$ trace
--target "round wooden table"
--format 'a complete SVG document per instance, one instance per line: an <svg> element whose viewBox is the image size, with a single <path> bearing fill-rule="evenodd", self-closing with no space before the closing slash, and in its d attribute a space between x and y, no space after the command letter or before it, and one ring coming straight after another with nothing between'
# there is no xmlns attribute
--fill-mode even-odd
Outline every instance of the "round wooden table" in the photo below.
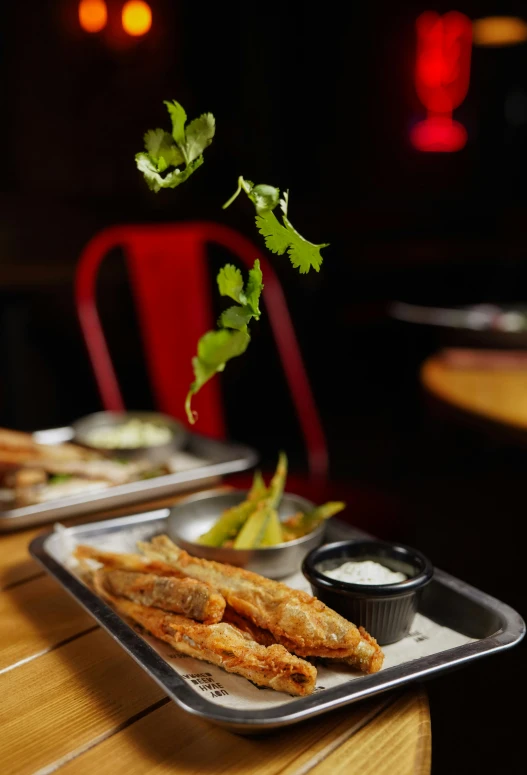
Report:
<svg viewBox="0 0 527 775"><path fill-rule="evenodd" d="M515 431L527 431L527 368L507 368L495 369L478 367L464 368L454 367L440 355L429 357L423 364L420 374L422 385L435 397L448 404L471 414L475 417L503 425Z"/></svg>
<svg viewBox="0 0 527 775"><path fill-rule="evenodd" d="M364 775L429 775L431 764L431 730L427 696L421 686L415 685L379 696L261 737L242 737L191 716L164 695L163 691L72 598L27 555L28 542L46 528L38 528L0 536L0 697L0 758L3 774L22 775L33 773L132 775L188 774L202 772L298 775L309 772L315 775L360 771ZM65 521L66 525L133 512L128 509ZM167 501L143 504L138 512L173 504L176 497Z"/></svg>

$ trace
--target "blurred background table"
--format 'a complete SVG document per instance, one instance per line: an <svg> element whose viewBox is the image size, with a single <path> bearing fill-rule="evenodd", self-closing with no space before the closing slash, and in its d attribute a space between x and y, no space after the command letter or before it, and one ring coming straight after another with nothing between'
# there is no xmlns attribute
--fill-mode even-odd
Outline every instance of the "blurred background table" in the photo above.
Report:
<svg viewBox="0 0 527 775"><path fill-rule="evenodd" d="M499 424L513 432L527 432L527 368L507 366L501 368L480 366L461 368L452 364L439 354L426 359L421 368L421 383L430 394L453 407L480 419Z"/></svg>
<svg viewBox="0 0 527 775"><path fill-rule="evenodd" d="M428 775L431 764L431 727L427 695L419 685L388 693L262 737L241 737L199 719L180 709L53 579L49 578L28 555L27 546L43 527L0 536L0 612L3 636L0 642L0 689L3 699L0 710L0 757L2 772L17 775L39 772L80 773L173 773L218 772L289 773L339 773L359 769L365 775ZM141 511L166 506L178 500L142 504ZM95 515L94 520L116 516L123 511Z"/></svg>

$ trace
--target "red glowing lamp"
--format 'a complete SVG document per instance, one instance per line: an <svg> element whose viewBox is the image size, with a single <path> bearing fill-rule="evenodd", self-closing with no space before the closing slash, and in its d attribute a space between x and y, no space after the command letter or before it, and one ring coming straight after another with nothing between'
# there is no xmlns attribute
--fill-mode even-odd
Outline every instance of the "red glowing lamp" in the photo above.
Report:
<svg viewBox="0 0 527 775"><path fill-rule="evenodd" d="M419 16L416 23L417 45L415 76L416 91L428 114L426 119L413 127L410 134L411 143L420 151L437 152L456 152L465 146L467 139L466 130L460 123L452 119L453 110L461 104L467 93L469 84L472 37L472 24L468 17L454 10L442 16L432 11L427 11Z"/></svg>

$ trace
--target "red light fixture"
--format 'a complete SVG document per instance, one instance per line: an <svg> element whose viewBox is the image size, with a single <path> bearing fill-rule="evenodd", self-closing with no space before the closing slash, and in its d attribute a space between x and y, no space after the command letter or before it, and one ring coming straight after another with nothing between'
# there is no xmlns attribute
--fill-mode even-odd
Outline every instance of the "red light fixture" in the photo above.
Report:
<svg viewBox="0 0 527 775"><path fill-rule="evenodd" d="M417 45L415 76L415 87L420 100L427 110L427 118L414 126L410 133L410 140L416 149L427 152L453 152L462 149L466 145L467 135L465 128L452 118L453 110L463 102L468 90L470 75L470 65L472 41L472 24L468 17L454 10L442 16L430 10L420 15L416 21Z"/></svg>

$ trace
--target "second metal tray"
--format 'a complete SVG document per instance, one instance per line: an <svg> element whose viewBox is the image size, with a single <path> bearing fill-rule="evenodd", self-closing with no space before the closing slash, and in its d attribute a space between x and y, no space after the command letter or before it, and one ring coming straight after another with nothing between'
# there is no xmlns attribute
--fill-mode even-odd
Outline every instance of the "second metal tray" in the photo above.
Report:
<svg viewBox="0 0 527 775"><path fill-rule="evenodd" d="M183 452L197 459L197 466L176 472L111 487L99 491L62 497L40 504L0 510L0 532L8 531L85 514L90 512L122 507L148 500L161 499L179 491L183 491L197 485L203 486L214 483L220 476L249 469L258 463L258 453L248 446L231 442L221 441L189 432L188 441ZM74 431L69 427L61 427L37 432L33 434L38 443L55 444L70 440Z"/></svg>
<svg viewBox="0 0 527 775"><path fill-rule="evenodd" d="M168 508L152 512L49 532L34 539L30 545L30 553L92 616L163 689L179 705L190 713L240 733L262 732L292 724L416 680L432 677L446 670L463 666L471 661L509 648L520 642L525 632L525 623L516 611L500 601L438 569L423 596L418 614L433 627L448 628L453 647L430 646L433 641L429 639L427 655L415 657L420 652L414 641L426 640L426 632L414 632L394 646L399 647L398 661L393 659L376 674L347 678L338 685L331 686L330 670L326 669L325 687L317 685L315 693L307 697L278 699L267 694L273 704L265 705L255 691L245 704L236 707L221 704L226 698L216 696L229 694L217 680L225 684L229 677L237 681L246 681L221 671L221 679L212 677L211 671L220 669L202 663L190 670L191 675L180 674L170 662L170 654L157 648L136 632L82 582L67 565L73 545L82 541L115 551L118 544L118 551L134 551L136 541L169 531L167 526ZM327 540L363 537L363 533L333 520L328 527Z"/></svg>

